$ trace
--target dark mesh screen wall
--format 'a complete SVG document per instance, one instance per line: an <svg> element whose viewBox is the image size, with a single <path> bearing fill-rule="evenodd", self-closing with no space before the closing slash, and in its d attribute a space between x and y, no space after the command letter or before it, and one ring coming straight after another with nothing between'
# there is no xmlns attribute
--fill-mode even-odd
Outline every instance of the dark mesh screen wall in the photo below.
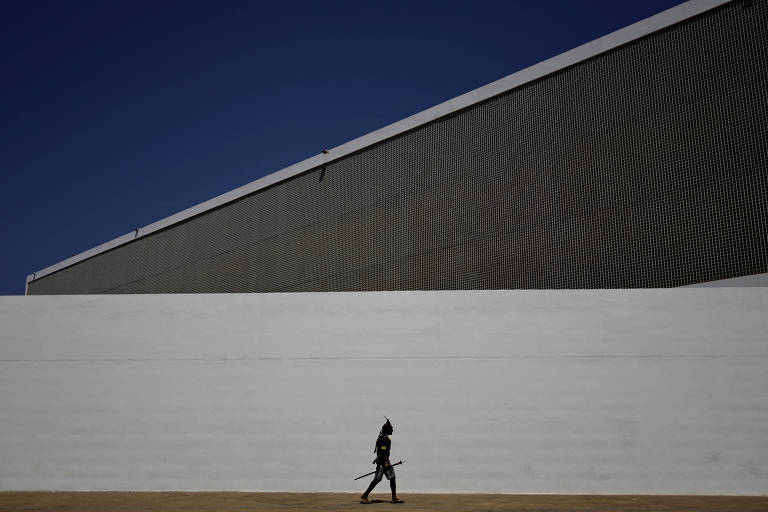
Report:
<svg viewBox="0 0 768 512"><path fill-rule="evenodd" d="M80 293L147 293L539 288L669 287L768 271L767 221L768 217L768 83L767 68L768 2L736 2L425 125L327 165L324 173L317 169L32 282L29 294Z"/></svg>

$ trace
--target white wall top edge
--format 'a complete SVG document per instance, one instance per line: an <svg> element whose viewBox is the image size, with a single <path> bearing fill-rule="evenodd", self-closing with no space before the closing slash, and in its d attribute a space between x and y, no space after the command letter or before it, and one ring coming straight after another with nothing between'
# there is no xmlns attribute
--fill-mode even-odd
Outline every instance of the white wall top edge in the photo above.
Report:
<svg viewBox="0 0 768 512"><path fill-rule="evenodd" d="M95 247L27 276L28 283L86 259L187 219L329 162L477 103L645 36L725 4L734 0L691 0L527 68L444 102L331 149L325 154L319 154L263 177L240 187Z"/></svg>
<svg viewBox="0 0 768 512"><path fill-rule="evenodd" d="M756 274L712 281L683 286L683 288L723 287L768 287L768 273L763 273L759 274Z"/></svg>

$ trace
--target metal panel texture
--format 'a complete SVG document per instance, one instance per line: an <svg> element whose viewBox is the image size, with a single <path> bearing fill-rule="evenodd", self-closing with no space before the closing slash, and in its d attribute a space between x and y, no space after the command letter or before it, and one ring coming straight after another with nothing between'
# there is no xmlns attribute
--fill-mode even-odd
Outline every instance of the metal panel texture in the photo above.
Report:
<svg viewBox="0 0 768 512"><path fill-rule="evenodd" d="M90 258L29 283L28 294L179 293L479 289L624 288L671 287L768 272L768 64L768 1L730 3L396 136L172 226Z"/></svg>

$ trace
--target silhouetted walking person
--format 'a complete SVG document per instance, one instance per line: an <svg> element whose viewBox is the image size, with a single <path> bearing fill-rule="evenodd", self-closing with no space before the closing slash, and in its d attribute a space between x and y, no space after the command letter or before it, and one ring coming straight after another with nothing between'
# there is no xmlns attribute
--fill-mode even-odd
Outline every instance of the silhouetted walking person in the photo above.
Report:
<svg viewBox="0 0 768 512"><path fill-rule="evenodd" d="M365 492L361 495L360 499L362 503L371 503L368 498L369 494L377 484L381 481L383 476L386 476L390 483L393 503L404 503L397 498L396 489L395 471L390 462L389 457L391 450L391 441L388 437L393 434L393 427L388 418L386 422L382 427L376 442L375 450L376 456L374 462L376 465L376 470L374 478Z"/></svg>

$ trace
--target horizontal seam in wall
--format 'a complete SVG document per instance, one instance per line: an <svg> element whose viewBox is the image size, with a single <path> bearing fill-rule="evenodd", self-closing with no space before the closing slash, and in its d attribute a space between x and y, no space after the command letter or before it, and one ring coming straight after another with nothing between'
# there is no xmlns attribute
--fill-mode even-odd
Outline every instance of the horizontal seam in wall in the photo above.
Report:
<svg viewBox="0 0 768 512"><path fill-rule="evenodd" d="M1 359L0 363L57 363L114 362L231 362L279 361L389 361L400 360L404 361L459 360L493 361L516 360L549 359L598 360L631 359L720 359L747 358L768 358L768 354L689 355L681 354L671 354L669 355L531 355L509 356L448 356L362 357L331 356L286 357L220 358L115 358L93 359Z"/></svg>

